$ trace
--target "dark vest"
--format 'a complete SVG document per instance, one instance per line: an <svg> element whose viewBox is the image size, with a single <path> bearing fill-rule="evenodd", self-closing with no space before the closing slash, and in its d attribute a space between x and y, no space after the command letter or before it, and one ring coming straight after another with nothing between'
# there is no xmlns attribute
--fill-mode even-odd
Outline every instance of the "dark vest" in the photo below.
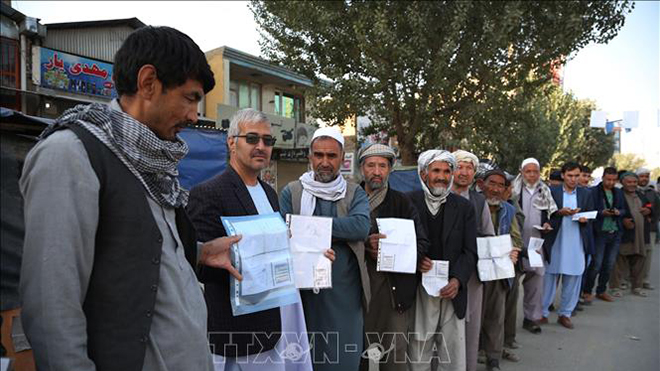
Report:
<svg viewBox="0 0 660 371"><path fill-rule="evenodd" d="M93 268L83 307L87 322L88 341L87 346L88 355L95 364L98 371L141 371L143 364L159 282L160 262L163 240L148 203L144 187L123 163L102 143L85 129L73 125L69 128L77 135L84 145L93 168L100 182L98 227L96 237ZM181 241L184 245L187 260L194 265L196 258L196 240L194 230L183 208L176 209L176 223Z"/></svg>

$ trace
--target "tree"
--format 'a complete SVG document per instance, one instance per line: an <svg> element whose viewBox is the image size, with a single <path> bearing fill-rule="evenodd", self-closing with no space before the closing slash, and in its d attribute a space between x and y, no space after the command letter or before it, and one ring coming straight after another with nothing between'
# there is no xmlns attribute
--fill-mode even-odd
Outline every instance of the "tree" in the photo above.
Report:
<svg viewBox="0 0 660 371"><path fill-rule="evenodd" d="M639 168L646 166L646 161L642 158L638 157L638 155L631 153L620 153L613 155L608 165L615 167L619 170L628 170L634 172Z"/></svg>
<svg viewBox="0 0 660 371"><path fill-rule="evenodd" d="M272 2L252 0L251 7L261 31L261 45L264 56L307 76L315 82L317 96L331 98L318 100L314 105L314 115L331 124L341 124L354 115L367 115L374 124L373 130L382 130L397 136L403 163L407 165L415 163L416 153L422 149L455 145L463 139L465 134L482 128L469 126L465 117L476 112L487 101L498 99L524 84L533 71L540 81L549 79L551 64L564 62L568 55L592 42L603 43L609 41L623 25L625 13L634 7L629 1L573 1L569 2L439 1L435 2L357 1ZM329 79L331 84L324 84L321 77Z"/></svg>

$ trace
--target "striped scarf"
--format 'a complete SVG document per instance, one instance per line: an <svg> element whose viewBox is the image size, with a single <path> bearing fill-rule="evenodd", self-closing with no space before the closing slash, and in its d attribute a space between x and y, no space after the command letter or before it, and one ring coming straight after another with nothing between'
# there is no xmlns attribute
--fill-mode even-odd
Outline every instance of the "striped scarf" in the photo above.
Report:
<svg viewBox="0 0 660 371"><path fill-rule="evenodd" d="M148 127L122 111L115 99L110 106L96 103L88 105L79 105L66 111L55 123L44 130L39 139L43 139L58 130L73 125L77 125L87 130L110 149L142 184L151 198L161 205L175 208L185 206L188 200L188 192L179 185L177 164L188 152L188 145L178 137L175 141L160 140Z"/></svg>

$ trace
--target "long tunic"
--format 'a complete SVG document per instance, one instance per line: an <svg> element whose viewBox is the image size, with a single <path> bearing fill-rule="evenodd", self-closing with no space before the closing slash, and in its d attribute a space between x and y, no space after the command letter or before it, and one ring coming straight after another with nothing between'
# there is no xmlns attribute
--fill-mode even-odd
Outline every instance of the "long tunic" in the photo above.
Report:
<svg viewBox="0 0 660 371"><path fill-rule="evenodd" d="M556 239L552 247L552 258L546 270L547 273L553 274L582 275L585 268L584 248L580 230L579 221L572 221L572 215L562 216L562 223ZM574 209L578 207L577 198L577 191L575 190L571 193L567 193L565 189L563 191L563 207Z"/></svg>
<svg viewBox="0 0 660 371"><path fill-rule="evenodd" d="M357 259L346 241L364 241L368 236L370 225L370 212L366 193L358 187L346 217L337 217L337 203L317 198L313 216L333 217L332 234L332 248L335 252L335 260L332 265L332 289L323 289L317 294L310 290L301 291L302 300L315 370L319 371L328 370L358 370L363 348L363 333L364 323L362 303L362 287ZM282 192L280 198L280 212L284 215L292 212L291 193L287 186Z"/></svg>
<svg viewBox="0 0 660 371"><path fill-rule="evenodd" d="M522 211L525 217L522 232L523 244L524 248L528 248L530 239L531 237L542 238L540 231L539 231L532 226L536 225L541 225L542 216L542 212L533 205L534 200L539 196L539 188L537 187L531 192L527 187L523 187L520 197L522 197ZM545 271L545 267L530 267L528 258L523 258L523 267L526 272L533 272L539 275L543 275ZM543 253L541 249L541 254L543 257Z"/></svg>
<svg viewBox="0 0 660 371"><path fill-rule="evenodd" d="M635 225L634 235L635 234L634 241L623 243L620 246L620 255L639 255L646 256L644 233L644 217L640 211L642 204L641 200L637 194L631 194L624 192L625 199L629 206L631 216Z"/></svg>

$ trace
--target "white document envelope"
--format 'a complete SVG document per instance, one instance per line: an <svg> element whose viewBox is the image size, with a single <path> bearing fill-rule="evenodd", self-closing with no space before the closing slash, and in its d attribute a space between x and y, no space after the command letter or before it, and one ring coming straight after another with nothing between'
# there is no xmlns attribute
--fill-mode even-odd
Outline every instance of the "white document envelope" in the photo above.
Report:
<svg viewBox="0 0 660 371"><path fill-rule="evenodd" d="M542 248L544 241L542 238L531 237L529 242L528 251L527 249L528 255L528 259L531 267L535 267L535 268L544 266L543 260L540 252Z"/></svg>
<svg viewBox="0 0 660 371"><path fill-rule="evenodd" d="M433 265L431 269L427 272L422 274L422 283L424 288L428 295L436 297L440 296L439 292L443 288L448 284L449 274L449 261L433 260Z"/></svg>
<svg viewBox="0 0 660 371"><path fill-rule="evenodd" d="M385 239L380 239L379 244L377 266L377 271L408 273L415 273L417 266L417 242L415 228L413 220L397 218L376 218L379 233L387 235Z"/></svg>
<svg viewBox="0 0 660 371"><path fill-rule="evenodd" d="M237 244L240 255L240 269L243 279L240 283L241 295L252 295L262 293L280 287L288 286L293 284L293 269L290 257L286 226L279 218L271 217L247 221L233 222L231 225L236 234L242 235L241 239Z"/></svg>
<svg viewBox="0 0 660 371"><path fill-rule="evenodd" d="M589 220L590 219L596 219L597 217L597 211L590 211L588 212L580 212L573 215L572 219L573 221L577 221L581 218L583 217Z"/></svg>
<svg viewBox="0 0 660 371"><path fill-rule="evenodd" d="M287 223L289 230L289 241L293 260L294 274L294 279L296 287L302 289L311 289L332 288L331 271L332 262L324 256L325 251L331 248L332 224L332 218L324 217L293 215L287 214Z"/></svg>
<svg viewBox="0 0 660 371"><path fill-rule="evenodd" d="M479 277L481 281L489 281L507 278L515 277L515 272L514 267L509 255L512 249L512 244L510 235L501 235L501 236L477 238L478 259L477 266Z"/></svg>

